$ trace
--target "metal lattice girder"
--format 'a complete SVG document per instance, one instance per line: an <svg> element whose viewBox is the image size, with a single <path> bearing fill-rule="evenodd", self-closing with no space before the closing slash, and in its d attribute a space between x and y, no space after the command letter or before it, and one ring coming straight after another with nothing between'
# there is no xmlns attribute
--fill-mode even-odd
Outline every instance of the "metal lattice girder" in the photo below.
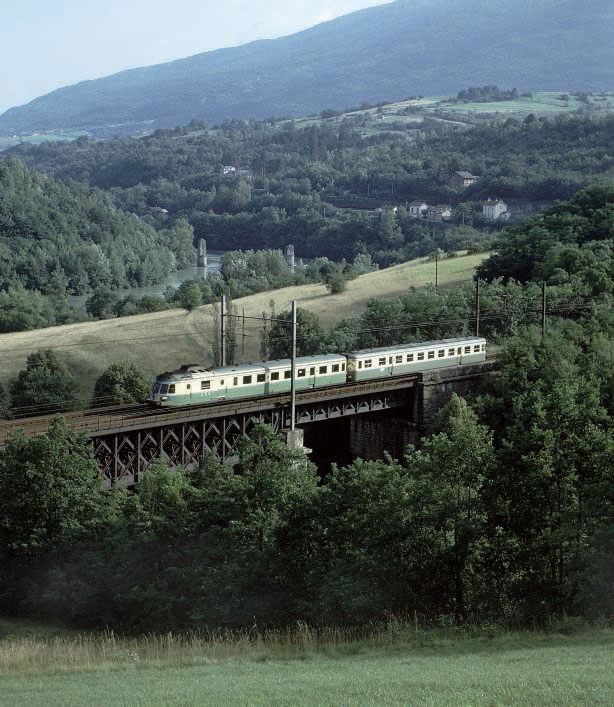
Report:
<svg viewBox="0 0 614 707"><path fill-rule="evenodd" d="M163 457L173 466L184 466L197 463L206 452L213 452L226 461L237 456L239 441L248 434L257 420L270 424L278 432L289 428L289 395L281 394L266 398L241 400L176 409L148 410L146 414L139 413L126 418L116 415L107 415L84 429L91 437L95 455L99 463L100 475L106 485L114 483L135 483L156 458ZM324 424L328 420L404 407L408 410L408 418L419 424L423 404L421 391L429 386L449 385L474 385L471 381L491 373L493 364L487 362L484 366L458 367L444 373L440 371L437 380L427 373L398 379L385 379L304 391L297 396L297 424ZM446 376L440 383L439 376Z"/></svg>

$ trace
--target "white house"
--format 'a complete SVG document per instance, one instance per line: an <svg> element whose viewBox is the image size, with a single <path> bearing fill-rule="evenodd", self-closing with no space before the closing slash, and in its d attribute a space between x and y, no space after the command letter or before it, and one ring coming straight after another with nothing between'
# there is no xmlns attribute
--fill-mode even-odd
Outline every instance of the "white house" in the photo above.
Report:
<svg viewBox="0 0 614 707"><path fill-rule="evenodd" d="M490 199L483 203L483 217L492 220L496 220L502 218L509 218L509 214L507 205L504 201L499 199L493 200Z"/></svg>
<svg viewBox="0 0 614 707"><path fill-rule="evenodd" d="M466 188L470 186L476 182L479 178L478 176L471 173L467 171L454 171L451 175L449 181L450 186L454 188Z"/></svg>
<svg viewBox="0 0 614 707"><path fill-rule="evenodd" d="M428 207L427 215L427 219L433 221L443 221L451 218L452 214L452 210L450 206L446 205L434 205Z"/></svg>
<svg viewBox="0 0 614 707"><path fill-rule="evenodd" d="M424 218L428 210L428 204L422 201L413 201L408 204L408 212L410 217L417 218Z"/></svg>

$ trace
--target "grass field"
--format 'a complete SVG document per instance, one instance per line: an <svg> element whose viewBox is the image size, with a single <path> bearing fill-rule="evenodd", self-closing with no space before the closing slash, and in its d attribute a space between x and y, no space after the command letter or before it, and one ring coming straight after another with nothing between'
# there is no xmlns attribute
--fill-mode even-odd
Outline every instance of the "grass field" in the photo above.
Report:
<svg viewBox="0 0 614 707"><path fill-rule="evenodd" d="M52 348L67 361L81 382L80 394L85 397L90 395L95 380L110 363L121 360L137 361L151 373L172 369L184 363L212 362L212 343L216 334L212 304L198 308L190 313L182 309L177 309L116 319L80 323L38 330L0 335L0 379L5 381L13 377L24 367L28 353L43 348ZM404 264L366 274L348 283L346 291L337 295L330 295L324 285L318 284L286 288L254 295L235 301L237 313L260 318L263 311L270 313L270 302L274 301L276 312L287 309L294 298L301 306L317 314L326 326L331 326L344 318L360 314L371 297L392 297L406 293L410 285L418 287L434 282L434 263L419 259ZM480 254L442 260L439 264L439 283L449 286L469 281L474 269L488 254ZM239 360L246 361L259 359L261 324L249 319L243 337L239 337Z"/></svg>
<svg viewBox="0 0 614 707"><path fill-rule="evenodd" d="M612 669L614 630L606 628L544 633L508 633L494 629L459 631L452 629L423 631L393 623L357 640L343 631L327 631L319 636L302 625L290 632L262 634L247 631L243 636L177 637L170 635L121 640L110 634L87 636L30 631L0 638L0 705L95 705L308 704L561 705L606 705L614 703L614 675Z"/></svg>

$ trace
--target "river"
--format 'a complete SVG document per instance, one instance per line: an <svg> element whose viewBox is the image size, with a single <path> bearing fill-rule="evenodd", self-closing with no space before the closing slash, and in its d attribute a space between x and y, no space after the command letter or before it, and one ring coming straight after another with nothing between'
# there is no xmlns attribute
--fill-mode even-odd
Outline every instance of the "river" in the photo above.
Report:
<svg viewBox="0 0 614 707"><path fill-rule="evenodd" d="M200 279L204 277L204 268L193 267L171 272L164 281L158 284L140 287L118 289L114 292L121 298L131 295L139 299L145 296L150 295L162 296L169 285L177 289L184 281L192 279ZM208 261L208 273L219 272L221 257L224 251L208 251L207 255ZM73 307L77 307L84 306L91 293L83 295L73 295L68 297L69 305Z"/></svg>

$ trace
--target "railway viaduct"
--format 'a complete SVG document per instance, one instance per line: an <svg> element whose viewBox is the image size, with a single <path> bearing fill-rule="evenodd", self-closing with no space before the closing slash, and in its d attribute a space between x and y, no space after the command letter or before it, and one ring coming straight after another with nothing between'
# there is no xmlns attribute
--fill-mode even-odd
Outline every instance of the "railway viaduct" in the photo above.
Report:
<svg viewBox="0 0 614 707"><path fill-rule="evenodd" d="M417 443L437 410L448 401L453 392L463 396L476 390L494 370L494 360L479 363L446 368L403 376L296 392L296 425L304 437L304 444L323 459L331 458L343 462L357 456L367 459L381 458L385 451L398 459L408 443ZM256 421L263 421L282 433L290 429L290 395L285 393L257 399L238 400L174 409L151 409L143 405L68 413L64 415L68 426L90 438L104 485L133 485L156 458L162 457L172 466L188 466L196 463L209 450L230 462L236 455L238 441L248 434ZM43 435L54 416L49 416L0 423L0 445L12 429L20 427L27 436Z"/></svg>

